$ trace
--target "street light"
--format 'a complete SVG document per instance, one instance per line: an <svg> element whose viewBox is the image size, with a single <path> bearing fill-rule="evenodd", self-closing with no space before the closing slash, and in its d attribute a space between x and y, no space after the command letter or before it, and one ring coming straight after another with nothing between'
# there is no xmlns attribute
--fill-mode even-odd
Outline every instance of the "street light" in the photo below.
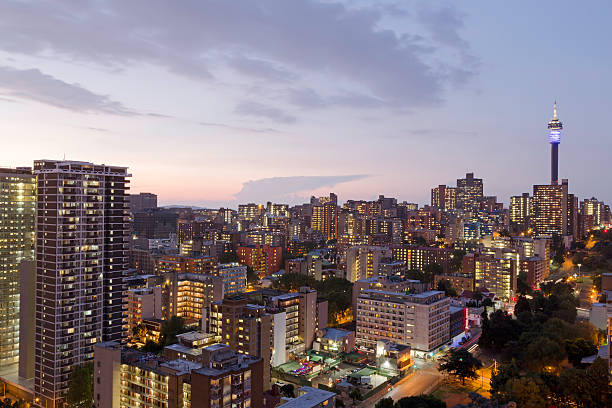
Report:
<svg viewBox="0 0 612 408"><path fill-rule="evenodd" d="M580 281L582 279L581 276L581 268L582 264L580 263L577 264L579 271L579 277Z"/></svg>

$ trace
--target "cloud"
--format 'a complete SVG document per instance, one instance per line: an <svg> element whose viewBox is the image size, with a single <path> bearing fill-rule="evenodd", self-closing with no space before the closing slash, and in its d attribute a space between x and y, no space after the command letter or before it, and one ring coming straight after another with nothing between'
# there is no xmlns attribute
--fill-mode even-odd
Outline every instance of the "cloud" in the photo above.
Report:
<svg viewBox="0 0 612 408"><path fill-rule="evenodd" d="M455 51L458 55L460 64L446 64L442 69L446 71L446 75L453 84L462 84L468 81L477 70L479 63L478 59L472 55L469 43L461 37L460 32L465 26L464 20L465 16L453 7L448 6L439 8L421 8L419 14L419 20L429 31L434 41Z"/></svg>
<svg viewBox="0 0 612 408"><path fill-rule="evenodd" d="M362 94L346 92L341 94L337 94L329 96L323 96L311 88L291 88L286 91L286 98L289 103L302 108L315 109L326 108L332 106L341 106L357 108L370 108L383 106L383 101L370 96Z"/></svg>
<svg viewBox="0 0 612 408"><path fill-rule="evenodd" d="M119 102L111 100L108 96L94 93L77 84L71 84L44 73L37 69L28 69L22 70L0 65L0 93L16 98L31 100L56 107L84 113L100 113L118 115L135 115L136 113L130 110Z"/></svg>
<svg viewBox="0 0 612 408"><path fill-rule="evenodd" d="M198 124L205 127L209 127L222 128L231 130L248 132L259 133L276 133L280 131L273 128L254 128L244 127L229 125L221 123L207 122L198 122Z"/></svg>
<svg viewBox="0 0 612 408"><path fill-rule="evenodd" d="M262 203L269 201L292 204L305 202L312 193L316 190L324 187L331 188L339 184L354 181L361 180L370 177L369 175L345 175L343 176L307 176L277 177L248 181L243 184L242 189L234 196L236 203L247 203L249 202Z"/></svg>
<svg viewBox="0 0 612 408"><path fill-rule="evenodd" d="M256 77L272 81L288 81L297 79L299 77L285 68L266 60L255 58L251 58L241 55L237 55L227 59L228 64L237 71L245 75Z"/></svg>
<svg viewBox="0 0 612 408"><path fill-rule="evenodd" d="M215 0L184 0L179 7L165 0L87 0L60 2L50 0L33 2L18 0L0 1L0 51L90 63L109 69L122 69L139 64L149 64L164 67L169 71L198 80L213 80L228 67L248 78L268 81L271 87L290 82L291 86L330 90L330 96L323 97L327 104L355 107L408 107L432 105L441 102L447 86L465 82L470 79L471 68L462 62L450 60L439 49L450 44L465 47L465 42L456 34L462 25L462 16L449 9L423 14L423 20L432 29L438 20L450 24L431 31L431 38L424 38L418 31L418 22L410 21L403 25L401 33L385 28L383 22L384 12L375 8L351 8L337 2L310 0L261 0L239 1ZM245 109L274 120L291 121L291 117L264 109ZM398 16L409 16L407 11L392 7L388 11Z"/></svg>
<svg viewBox="0 0 612 408"><path fill-rule="evenodd" d="M265 118L273 120L277 122L288 124L293 123L297 120L295 117L278 108L253 101L245 101L238 104L235 109L235 113L242 115L252 116Z"/></svg>

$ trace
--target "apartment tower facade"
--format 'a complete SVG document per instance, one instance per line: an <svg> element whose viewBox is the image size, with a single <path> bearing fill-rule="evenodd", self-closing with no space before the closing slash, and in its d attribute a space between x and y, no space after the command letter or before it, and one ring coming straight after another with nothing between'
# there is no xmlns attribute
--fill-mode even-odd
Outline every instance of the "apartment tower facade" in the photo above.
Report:
<svg viewBox="0 0 612 408"><path fill-rule="evenodd" d="M31 260L34 256L34 208L35 190L34 177L30 168L6 169L0 167L0 368L18 363L19 355L19 308L20 302L19 267L22 260Z"/></svg>
<svg viewBox="0 0 612 408"><path fill-rule="evenodd" d="M37 190L36 205L36 275L35 318L35 395L39 404L46 407L62 407L72 368L93 360L93 346L102 341L121 341L124 336L124 276L128 266L129 219L128 178L127 168L72 161L39 160L34 163Z"/></svg>

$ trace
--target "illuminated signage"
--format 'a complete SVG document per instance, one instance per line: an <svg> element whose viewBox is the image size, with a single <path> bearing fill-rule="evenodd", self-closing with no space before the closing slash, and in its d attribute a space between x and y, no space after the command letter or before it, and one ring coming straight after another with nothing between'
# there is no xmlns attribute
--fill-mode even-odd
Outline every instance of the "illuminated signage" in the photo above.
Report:
<svg viewBox="0 0 612 408"><path fill-rule="evenodd" d="M561 135L561 131L559 130L551 130L549 134L549 139L550 143L560 143Z"/></svg>

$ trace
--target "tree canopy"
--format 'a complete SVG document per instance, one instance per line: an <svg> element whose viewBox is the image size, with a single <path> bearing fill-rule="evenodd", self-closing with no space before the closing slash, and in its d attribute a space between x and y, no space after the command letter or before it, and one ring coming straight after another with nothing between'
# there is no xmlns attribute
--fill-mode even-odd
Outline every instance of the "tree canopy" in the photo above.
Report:
<svg viewBox="0 0 612 408"><path fill-rule="evenodd" d="M481 367L483 364L468 351L463 349L452 350L441 358L441 363L439 367L440 371L446 372L461 379L463 385L465 385L465 378L471 378L473 379L478 377L477 373L477 369Z"/></svg>
<svg viewBox="0 0 612 408"><path fill-rule="evenodd" d="M89 362L85 364L73 367L68 384L68 390L66 396L66 401L71 408L90 408L93 404L93 370L94 372L93 362Z"/></svg>

